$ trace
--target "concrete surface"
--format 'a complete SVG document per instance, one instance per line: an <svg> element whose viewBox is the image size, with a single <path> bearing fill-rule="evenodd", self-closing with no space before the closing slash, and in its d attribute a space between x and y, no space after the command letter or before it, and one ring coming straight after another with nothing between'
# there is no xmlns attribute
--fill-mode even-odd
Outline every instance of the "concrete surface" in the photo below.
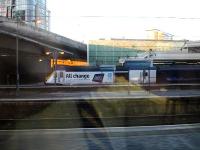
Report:
<svg viewBox="0 0 200 150"><path fill-rule="evenodd" d="M182 125L163 126L141 127L117 128L110 128L88 129L82 129L42 130L32 130L0 131L0 146L2 150L18 150L16 149L25 150L62 150L66 149L71 150L125 150L152 150L184 150L199 150L200 142L199 143L200 135L200 124L186 124Z"/></svg>

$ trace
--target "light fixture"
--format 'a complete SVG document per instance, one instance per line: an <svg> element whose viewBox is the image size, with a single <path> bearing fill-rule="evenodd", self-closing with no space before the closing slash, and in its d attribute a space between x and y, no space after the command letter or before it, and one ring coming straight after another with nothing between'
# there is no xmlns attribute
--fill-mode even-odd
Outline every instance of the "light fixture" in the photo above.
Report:
<svg viewBox="0 0 200 150"><path fill-rule="evenodd" d="M41 62L44 60L40 59L37 61Z"/></svg>
<svg viewBox="0 0 200 150"><path fill-rule="evenodd" d="M50 55L51 52L47 52L44 54L49 55Z"/></svg>
<svg viewBox="0 0 200 150"><path fill-rule="evenodd" d="M62 54L60 55L64 55L64 51L62 51L58 53Z"/></svg>
<svg viewBox="0 0 200 150"><path fill-rule="evenodd" d="M41 24L43 22L40 20L36 20L36 24Z"/></svg>
<svg viewBox="0 0 200 150"><path fill-rule="evenodd" d="M10 55L5 54L1 54L0 56L2 57L6 57Z"/></svg>

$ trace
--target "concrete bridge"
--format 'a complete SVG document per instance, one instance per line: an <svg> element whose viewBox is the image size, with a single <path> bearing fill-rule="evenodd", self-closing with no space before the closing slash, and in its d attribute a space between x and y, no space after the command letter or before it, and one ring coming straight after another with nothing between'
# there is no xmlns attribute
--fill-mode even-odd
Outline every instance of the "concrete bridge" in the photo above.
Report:
<svg viewBox="0 0 200 150"><path fill-rule="evenodd" d="M39 82L44 81L45 76L51 72L50 61L53 57L54 52L58 52L56 57L59 59L67 59L87 61L87 45L56 34L45 30L41 29L28 25L24 22L8 19L4 17L0 17L0 76L0 84L15 84L16 68L16 57L17 41L18 39L19 59L19 69L21 78L20 82L24 83L32 81L33 82Z"/></svg>
<svg viewBox="0 0 200 150"><path fill-rule="evenodd" d="M18 36L22 43L21 45L23 45L20 49L20 50L29 52L33 53L37 53L41 51L43 49L38 49L35 47L39 47L44 49L48 49L61 51L61 50L80 59L86 59L87 57L87 48L86 44L81 43L62 36L56 34L51 32L28 25L26 23L22 22L18 22L18 23L14 20L9 19L2 17L0 17L0 33L1 39L0 48L14 49L15 51L15 41L12 39ZM27 50L26 46L30 46Z"/></svg>

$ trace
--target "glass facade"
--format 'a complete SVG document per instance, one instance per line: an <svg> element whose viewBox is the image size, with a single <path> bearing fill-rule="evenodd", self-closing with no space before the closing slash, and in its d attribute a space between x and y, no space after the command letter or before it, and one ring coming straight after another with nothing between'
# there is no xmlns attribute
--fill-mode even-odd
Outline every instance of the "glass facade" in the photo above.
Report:
<svg viewBox="0 0 200 150"><path fill-rule="evenodd" d="M175 41L169 40L171 41L160 40L162 41L154 40L129 40L124 39L122 40L93 40L89 41L88 51L89 50L88 55L89 53L88 60L91 66L92 65L120 65L119 63L119 59L122 58L131 57L135 57L140 53L148 52L151 48L154 51L159 51L163 52L168 51L175 51L173 52L179 51L184 46L185 42L183 41Z"/></svg>
<svg viewBox="0 0 200 150"><path fill-rule="evenodd" d="M99 45L89 45L89 63L92 65L114 65L118 64L120 58L127 57L132 57L136 56L139 51L135 49L123 48L113 46Z"/></svg>
<svg viewBox="0 0 200 150"><path fill-rule="evenodd" d="M16 18L16 16L20 16L20 19L25 22L34 26L44 29L49 30L49 18L50 12L47 10L46 5L46 0L0 0L0 16L5 16L9 18Z"/></svg>
<svg viewBox="0 0 200 150"><path fill-rule="evenodd" d="M12 0L0 0L0 16L6 16L10 13L8 13L10 9L9 6L13 5L12 4Z"/></svg>

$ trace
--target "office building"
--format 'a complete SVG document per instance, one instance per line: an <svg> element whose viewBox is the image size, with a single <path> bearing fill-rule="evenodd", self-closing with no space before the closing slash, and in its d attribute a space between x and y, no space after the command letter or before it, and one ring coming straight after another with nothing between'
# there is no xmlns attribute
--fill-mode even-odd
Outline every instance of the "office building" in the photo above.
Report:
<svg viewBox="0 0 200 150"><path fill-rule="evenodd" d="M147 30L148 35L148 39L153 40L173 40L174 35L173 35L169 33L164 32L157 29L153 29L151 30Z"/></svg>
<svg viewBox="0 0 200 150"><path fill-rule="evenodd" d="M47 10L46 1L47 0L0 0L0 16L4 16L4 17L16 19L17 17L22 21L28 24L41 28L46 30L50 30L50 11Z"/></svg>

